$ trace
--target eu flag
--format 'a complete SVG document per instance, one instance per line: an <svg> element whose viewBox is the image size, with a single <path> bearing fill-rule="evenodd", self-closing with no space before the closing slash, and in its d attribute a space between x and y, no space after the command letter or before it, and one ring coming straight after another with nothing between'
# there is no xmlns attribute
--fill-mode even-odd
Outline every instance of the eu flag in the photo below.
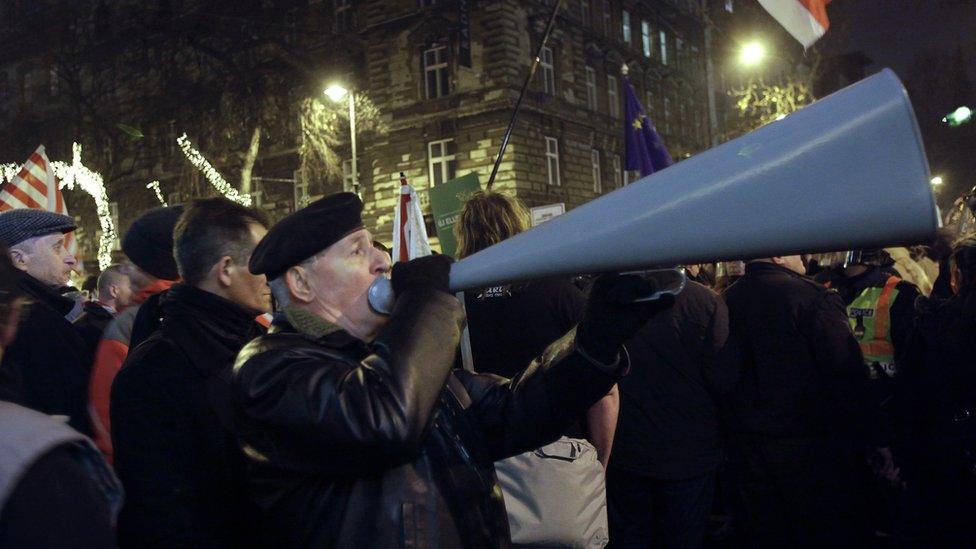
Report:
<svg viewBox="0 0 976 549"><path fill-rule="evenodd" d="M624 126L625 136L625 170L639 170L642 177L646 176L672 165L674 162L664 145L660 137L641 105L626 74L624 80L625 110Z"/></svg>

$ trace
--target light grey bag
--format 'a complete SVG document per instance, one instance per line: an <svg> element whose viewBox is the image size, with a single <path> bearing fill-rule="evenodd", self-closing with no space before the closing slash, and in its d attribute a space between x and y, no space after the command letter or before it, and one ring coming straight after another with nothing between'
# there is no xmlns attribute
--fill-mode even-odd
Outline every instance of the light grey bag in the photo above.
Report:
<svg viewBox="0 0 976 549"><path fill-rule="evenodd" d="M549 547L601 548L608 543L608 524L604 469L598 460L595 447L585 440L563 437L549 445L495 463L496 473L504 495L513 544L522 546Z"/></svg>
<svg viewBox="0 0 976 549"><path fill-rule="evenodd" d="M595 447L589 441L565 437L536 450L495 462L494 466L504 497L513 545L525 547L603 548L609 542L606 494L605 472L599 461ZM462 331L460 343L463 367L469 371L474 371L469 332L467 327ZM457 296L463 306L465 293L459 292Z"/></svg>

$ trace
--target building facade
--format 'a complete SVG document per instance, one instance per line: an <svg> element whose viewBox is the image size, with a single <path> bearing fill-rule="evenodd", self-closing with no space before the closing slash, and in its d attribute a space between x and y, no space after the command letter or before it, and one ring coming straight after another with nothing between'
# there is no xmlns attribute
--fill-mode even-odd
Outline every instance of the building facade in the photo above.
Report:
<svg viewBox="0 0 976 549"><path fill-rule="evenodd" d="M550 0L243 0L239 2L175 0L148 3L123 0L90 3L13 1L4 8L4 28L13 37L29 20L62 21L41 35L9 41L0 51L0 162L21 162L38 143L46 143L52 160L69 158L72 141L83 143L86 165L102 174L122 232L139 213L159 203L147 184L157 180L169 203L217 194L175 144L184 132L232 185L239 188L247 164L252 175L246 189L276 219L324 194L353 186L348 124L342 109L326 113L324 126L305 125L309 101L325 103L321 91L329 82L341 79L368 108L374 120L357 131L357 179L366 207L367 224L379 240L389 242L401 171L417 190L427 213L429 188L474 171L484 186L554 3ZM634 180L624 169L622 65L628 65L630 82L676 161L707 147L710 141L701 0L565 0L536 75L530 85L494 186L534 206L563 203L568 210ZM97 237L98 227L89 197L71 192L68 201L88 236ZM305 160L315 143L325 143L337 169L313 171Z"/></svg>

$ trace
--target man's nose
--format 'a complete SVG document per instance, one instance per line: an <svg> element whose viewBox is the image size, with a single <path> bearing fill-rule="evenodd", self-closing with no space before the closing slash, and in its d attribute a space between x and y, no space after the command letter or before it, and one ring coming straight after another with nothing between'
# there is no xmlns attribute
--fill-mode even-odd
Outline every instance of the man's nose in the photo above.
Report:
<svg viewBox="0 0 976 549"><path fill-rule="evenodd" d="M391 259L389 254L373 248L374 257L372 273L377 274L389 272L391 269Z"/></svg>

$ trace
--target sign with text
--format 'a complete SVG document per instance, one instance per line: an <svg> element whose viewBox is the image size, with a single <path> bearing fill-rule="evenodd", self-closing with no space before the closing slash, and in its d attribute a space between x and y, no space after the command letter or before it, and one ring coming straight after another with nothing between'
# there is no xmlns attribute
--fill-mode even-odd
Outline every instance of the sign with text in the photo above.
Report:
<svg viewBox="0 0 976 549"><path fill-rule="evenodd" d="M566 212L564 203L556 203L547 205L530 208L531 220L531 224L534 227Z"/></svg>
<svg viewBox="0 0 976 549"><path fill-rule="evenodd" d="M454 257L456 256L457 244L454 228L457 223L460 212L464 204L474 192L481 190L478 174L472 172L460 177L429 188L431 212L433 216L437 235L440 242L441 253Z"/></svg>

